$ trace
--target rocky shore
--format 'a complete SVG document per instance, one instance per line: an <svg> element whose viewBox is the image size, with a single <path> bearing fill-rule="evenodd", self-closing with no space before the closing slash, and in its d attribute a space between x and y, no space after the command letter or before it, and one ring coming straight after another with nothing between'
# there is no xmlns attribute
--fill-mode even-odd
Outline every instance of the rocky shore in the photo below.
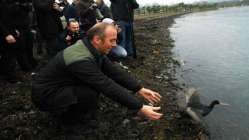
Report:
<svg viewBox="0 0 249 140"><path fill-rule="evenodd" d="M145 119L137 117L134 113L117 104L112 105L112 101L104 99L101 103L100 110L97 117L98 123L96 127L86 128L78 138L84 140L155 140L194 140L202 139L202 129L187 117L184 117L179 114L175 94L176 93L186 88L184 83L181 83L177 77L177 70L180 64L174 57L171 51L174 46L174 42L170 37L168 27L173 24L175 18L179 15L165 17L141 19L135 21L135 40L138 58L123 60L122 63L129 68L126 70L128 71L138 79L139 79L144 86L160 92L163 97L162 101L159 105L162 109L161 111L164 115L162 119L158 121L149 121ZM56 121L48 114L37 110L31 102L30 93L30 86L31 84L30 77L27 77L27 81L14 84L0 84L0 140L64 140L67 138L63 129L61 129Z"/></svg>

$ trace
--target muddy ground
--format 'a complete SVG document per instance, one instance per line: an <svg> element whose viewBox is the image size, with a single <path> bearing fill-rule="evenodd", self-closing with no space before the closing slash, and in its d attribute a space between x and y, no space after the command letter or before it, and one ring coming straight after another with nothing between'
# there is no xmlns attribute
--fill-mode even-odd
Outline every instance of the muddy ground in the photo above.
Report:
<svg viewBox="0 0 249 140"><path fill-rule="evenodd" d="M149 121L145 119L137 117L134 113L119 105L107 99L103 100L101 103L100 110L97 117L98 121L97 127L85 129L78 138L84 140L141 140L188 140L201 139L200 134L202 133L202 129L187 117L181 117L177 108L175 93L186 88L184 83L179 82L177 74L177 70L180 66L178 61L173 56L171 50L174 46L174 42L170 37L168 28L174 21L175 16L153 19L140 19L135 21L135 37L137 49L137 59L131 59L123 60L123 64L128 65L128 71L143 83L143 86L156 90L163 96L163 101L159 104L162 108L161 112L164 114L162 119L158 121ZM46 113L38 111L31 102L30 93L31 78L27 75L25 82L19 82L15 84L1 83L0 92L0 140L64 140L67 138L66 134L52 116Z"/></svg>

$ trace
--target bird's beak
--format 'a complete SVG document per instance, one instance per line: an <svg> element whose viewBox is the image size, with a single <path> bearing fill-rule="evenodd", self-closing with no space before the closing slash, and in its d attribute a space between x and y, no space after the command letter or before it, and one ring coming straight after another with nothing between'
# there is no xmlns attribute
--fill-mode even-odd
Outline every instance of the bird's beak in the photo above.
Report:
<svg viewBox="0 0 249 140"><path fill-rule="evenodd" d="M231 105L223 102L220 102L219 105L225 106L229 106Z"/></svg>

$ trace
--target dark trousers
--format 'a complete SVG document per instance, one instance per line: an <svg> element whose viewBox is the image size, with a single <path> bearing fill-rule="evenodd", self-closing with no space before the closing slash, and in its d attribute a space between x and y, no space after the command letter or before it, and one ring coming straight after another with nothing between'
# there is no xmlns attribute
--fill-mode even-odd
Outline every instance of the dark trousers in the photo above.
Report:
<svg viewBox="0 0 249 140"><path fill-rule="evenodd" d="M22 70L26 72L30 72L36 66L36 62L33 57L33 43L30 36L29 32L26 30L22 30L21 33L20 37L18 38L16 43L11 46L12 48L11 52L8 53L13 53L16 57L16 59L21 69Z"/></svg>
<svg viewBox="0 0 249 140"><path fill-rule="evenodd" d="M45 45L48 57L48 59L49 59L53 58L59 51L58 46L58 43L59 45L57 37L52 38L46 39L45 40Z"/></svg>
<svg viewBox="0 0 249 140"><path fill-rule="evenodd" d="M0 62L1 69L0 71L0 75L10 76L15 74L16 64L17 61L21 69L22 70L26 72L30 71L34 68L36 64L34 59L33 58L32 45L32 41L30 44L31 39L30 41L28 37L28 32L25 30L17 30L20 32L20 36L16 38L16 43L12 44L8 44L5 39L5 37L1 36L0 42L2 43L0 47L0 57L1 55Z"/></svg>
<svg viewBox="0 0 249 140"><path fill-rule="evenodd" d="M40 102L38 106L42 110L47 111L58 117L63 119L63 121L71 121L69 122L80 120L86 116L96 111L98 107L98 103L99 93L95 90L89 87L83 85L79 85L77 86L73 86L63 87L56 92L54 92L49 96L41 101L37 98L42 98L43 93L38 93L39 89L36 89L32 91L32 98L34 102L36 101Z"/></svg>
<svg viewBox="0 0 249 140"><path fill-rule="evenodd" d="M80 112L84 115L84 114L89 112L94 111L98 108L98 99L99 95L98 92L93 89L89 87L83 86L75 86L74 88L73 86L74 95L77 99L77 103L69 106L67 112L71 112L72 114Z"/></svg>
<svg viewBox="0 0 249 140"><path fill-rule="evenodd" d="M26 47L27 58L29 62L29 63L33 70L35 67L36 67L38 62L37 61L34 57L33 49L34 47L34 42L35 38L32 32L30 31L28 31L25 33L27 34L26 37L25 43L26 45L25 49Z"/></svg>
<svg viewBox="0 0 249 140"><path fill-rule="evenodd" d="M15 57L16 57L14 53L13 53L11 49L6 49L6 48L3 49L3 47L4 47L6 46L2 46L1 45L2 49L0 51L0 66L1 66L0 70L0 74L2 78L7 80L9 78L10 78L14 77L15 73L16 61ZM4 75L4 78L3 77Z"/></svg>

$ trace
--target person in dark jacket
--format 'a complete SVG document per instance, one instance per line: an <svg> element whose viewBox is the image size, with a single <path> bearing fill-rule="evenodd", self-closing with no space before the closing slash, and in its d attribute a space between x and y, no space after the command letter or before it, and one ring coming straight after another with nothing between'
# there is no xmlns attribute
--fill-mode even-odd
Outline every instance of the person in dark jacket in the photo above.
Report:
<svg viewBox="0 0 249 140"><path fill-rule="evenodd" d="M77 1L75 0L71 3L73 4L69 4L64 7L63 12L64 15L67 22L71 19L75 19L75 20L79 21L79 12L78 14L75 6L76 3L77 5Z"/></svg>
<svg viewBox="0 0 249 140"><path fill-rule="evenodd" d="M59 46L58 45L59 50L62 50L68 47L69 46L73 45L75 43L80 39L82 39L85 34L80 28L79 23L79 22L74 19L70 19L67 24L67 28L61 33L60 34L58 38L58 42Z"/></svg>
<svg viewBox="0 0 249 140"><path fill-rule="evenodd" d="M123 39L120 45L124 47L126 49L128 56L135 56L135 49L133 45L133 27L134 13L134 9L138 8L139 6L136 0L110 0L111 2L111 8L113 19L115 20L122 30L122 33Z"/></svg>
<svg viewBox="0 0 249 140"><path fill-rule="evenodd" d="M104 23L97 23L87 32L87 37L82 40L80 40L72 46L67 48L56 55L35 77L32 86L32 100L37 107L44 111L52 112L57 111L55 112L62 111L61 116L71 116L70 120L77 119L73 117L81 116L82 114L86 114L90 111L97 109L98 97L100 93L125 106L131 109L138 111L138 113L152 120L160 119L162 114L155 111L161 108L145 105L136 98L132 93L136 93L152 103L159 102L161 97L159 93L153 91L142 86L126 72L111 62L106 56L110 50L116 46L117 32L116 28L112 25Z"/></svg>
<svg viewBox="0 0 249 140"><path fill-rule="evenodd" d="M106 18L112 18L111 12L109 7L105 4L103 0L96 0L96 5L97 3L98 8L105 19Z"/></svg>
<svg viewBox="0 0 249 140"><path fill-rule="evenodd" d="M29 28L29 13L32 9L31 8L31 1L29 0L1 0L0 3L0 57L0 67L1 67L0 71L0 75L5 77L7 81L11 81L14 80L15 82L15 67L16 61L17 61L23 71L27 72L31 71L33 67L29 58L28 53L32 47L31 48L29 42L28 44Z"/></svg>
<svg viewBox="0 0 249 140"><path fill-rule="evenodd" d="M62 23L60 17L61 16L63 15L62 9L60 9L60 7L58 3L57 3L53 0L35 0L33 1L37 19L37 21L38 27L42 36L46 43L46 48L49 58L53 57L56 53L57 52L56 48L58 44L57 35L58 37L59 33L63 31L63 28Z"/></svg>
<svg viewBox="0 0 249 140"><path fill-rule="evenodd" d="M87 31L94 25L97 23L96 9L97 7L93 0L76 0L75 4L76 12L78 13L80 21L80 26L82 30L86 32Z"/></svg>

